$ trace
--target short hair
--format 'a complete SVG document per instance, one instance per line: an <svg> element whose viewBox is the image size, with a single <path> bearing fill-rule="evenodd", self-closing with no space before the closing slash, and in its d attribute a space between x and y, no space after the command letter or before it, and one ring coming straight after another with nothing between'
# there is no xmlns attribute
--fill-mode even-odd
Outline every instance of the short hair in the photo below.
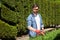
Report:
<svg viewBox="0 0 60 40"><path fill-rule="evenodd" d="M39 9L39 7L37 4L33 4L32 8L38 7Z"/></svg>

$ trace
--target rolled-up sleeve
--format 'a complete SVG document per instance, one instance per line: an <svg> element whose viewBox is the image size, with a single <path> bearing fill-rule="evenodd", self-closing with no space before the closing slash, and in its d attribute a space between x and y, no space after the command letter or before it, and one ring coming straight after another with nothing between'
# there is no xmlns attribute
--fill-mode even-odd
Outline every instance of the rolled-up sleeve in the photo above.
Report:
<svg viewBox="0 0 60 40"><path fill-rule="evenodd" d="M43 23L42 28L44 28L44 24Z"/></svg>
<svg viewBox="0 0 60 40"><path fill-rule="evenodd" d="M31 21L31 16L28 16L27 21L27 27L31 27L32 22Z"/></svg>
<svg viewBox="0 0 60 40"><path fill-rule="evenodd" d="M41 20L41 26L43 29L44 26L43 22Z"/></svg>

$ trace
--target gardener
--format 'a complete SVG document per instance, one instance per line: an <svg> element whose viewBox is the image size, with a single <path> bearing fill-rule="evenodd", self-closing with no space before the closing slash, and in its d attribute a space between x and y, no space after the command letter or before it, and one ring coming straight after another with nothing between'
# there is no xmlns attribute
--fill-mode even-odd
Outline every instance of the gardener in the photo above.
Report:
<svg viewBox="0 0 60 40"><path fill-rule="evenodd" d="M30 38L31 37L36 37L36 36L41 34L44 35L44 25L43 24L41 15L38 13L39 6L36 4L35 3L32 7L32 11L34 11L28 16L27 21L29 33Z"/></svg>

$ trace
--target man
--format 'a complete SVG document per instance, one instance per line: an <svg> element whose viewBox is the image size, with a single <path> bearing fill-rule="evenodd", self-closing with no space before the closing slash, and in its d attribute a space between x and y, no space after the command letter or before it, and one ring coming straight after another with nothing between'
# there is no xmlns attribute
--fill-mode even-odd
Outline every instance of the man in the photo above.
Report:
<svg viewBox="0 0 60 40"><path fill-rule="evenodd" d="M36 4L35 3L32 7L32 11L34 11L28 16L27 21L29 33L30 38L31 37L36 37L36 36L41 34L44 35L44 27L41 16L38 12L39 6Z"/></svg>

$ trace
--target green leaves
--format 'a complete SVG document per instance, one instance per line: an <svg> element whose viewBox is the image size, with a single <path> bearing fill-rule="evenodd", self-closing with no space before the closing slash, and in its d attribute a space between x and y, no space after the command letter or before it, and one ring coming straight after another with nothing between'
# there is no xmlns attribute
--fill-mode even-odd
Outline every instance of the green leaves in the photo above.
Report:
<svg viewBox="0 0 60 40"><path fill-rule="evenodd" d="M60 29L56 30L54 30L50 32L48 32L43 36L41 35L34 38L29 39L32 40L54 40L58 34L60 34ZM57 40L59 39L58 37ZM60 37L60 35L58 36Z"/></svg>
<svg viewBox="0 0 60 40"><path fill-rule="evenodd" d="M7 38L12 37L16 37L17 35L17 30L16 26L12 26L0 20L0 38L3 37L1 38L9 37Z"/></svg>
<svg viewBox="0 0 60 40"><path fill-rule="evenodd" d="M26 28L27 28L27 23L26 23L26 20L29 14L32 12L32 8L31 8L34 3L37 3L39 5L39 13L42 15L43 22L45 26L48 26L52 24L53 25L53 24L56 25L56 24L60 24L60 1L59 0L1 0L1 3L0 4L1 13L0 13L1 15L0 15L2 19L5 19L6 21L8 21L9 23L8 24L11 22L13 22L11 23L13 25L14 22L16 27L17 26L18 27L18 31L26 32ZM5 27L5 23L4 23L4 27ZM0 25L1 27L2 25ZM8 25L7 27L9 27ZM9 21L11 21L9 22ZM2 29L4 29L2 28ZM10 25L11 26L11 25ZM4 34L4 33L3 33Z"/></svg>

